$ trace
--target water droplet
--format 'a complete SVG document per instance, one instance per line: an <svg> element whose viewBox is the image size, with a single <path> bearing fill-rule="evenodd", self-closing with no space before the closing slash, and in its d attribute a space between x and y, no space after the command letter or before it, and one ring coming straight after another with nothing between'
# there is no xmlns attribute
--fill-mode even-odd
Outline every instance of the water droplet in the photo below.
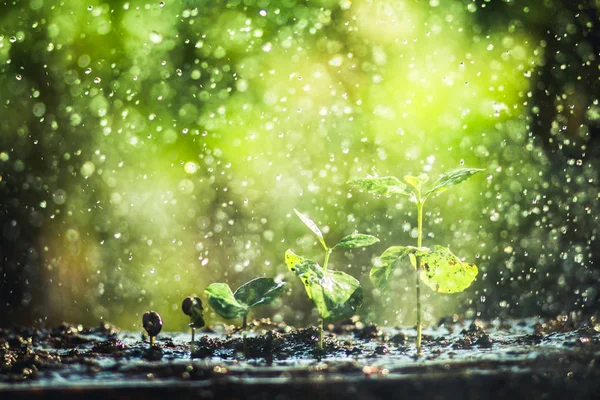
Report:
<svg viewBox="0 0 600 400"><path fill-rule="evenodd" d="M151 42L155 44L159 44L161 43L163 39L162 35L155 31L153 31L149 34L149 38Z"/></svg>

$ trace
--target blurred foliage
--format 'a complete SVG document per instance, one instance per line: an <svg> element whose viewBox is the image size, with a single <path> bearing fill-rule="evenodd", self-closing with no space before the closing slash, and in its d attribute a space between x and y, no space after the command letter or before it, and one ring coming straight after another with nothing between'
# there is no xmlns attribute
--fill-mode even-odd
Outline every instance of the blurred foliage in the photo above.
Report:
<svg viewBox="0 0 600 400"><path fill-rule="evenodd" d="M526 7L517 3L484 1L286 0L89 1L0 1L0 314L2 323L69 320L92 324L103 318L132 330L148 308L160 311L167 331L186 328L186 317L178 307L185 296L201 293L216 280L236 286L258 276L284 276L291 282L281 300L256 312L302 326L317 318L300 285L287 272L282 259L287 248L318 257L319 246L292 214L293 207L309 213L334 241L353 229L380 237L380 245L336 254L330 264L361 279L365 288L364 319L391 324L414 324L413 269L406 266L386 296L373 288L367 280L373 257L391 245L416 245L416 216L404 199L375 199L350 189L346 180L371 175L437 174L463 165L488 169L462 190L430 201L424 240L449 245L455 254L479 265L481 278L464 294L449 297L430 293L425 308L428 321L454 311L468 316L527 315L597 307L598 253L598 168L589 154L598 155L597 3L545 0Z"/></svg>

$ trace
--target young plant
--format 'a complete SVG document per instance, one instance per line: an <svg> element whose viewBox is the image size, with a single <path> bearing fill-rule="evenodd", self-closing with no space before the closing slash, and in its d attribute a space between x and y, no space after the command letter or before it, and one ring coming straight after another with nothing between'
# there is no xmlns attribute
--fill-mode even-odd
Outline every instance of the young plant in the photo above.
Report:
<svg viewBox="0 0 600 400"><path fill-rule="evenodd" d="M328 247L321 231L314 221L305 214L293 209L300 219L317 237L325 251L324 261L322 268L317 262L297 255L288 249L285 254L285 261L289 269L299 277L303 283L308 296L316 307L320 315L319 324L319 340L318 345L319 349L323 349L323 320L338 320L352 316L363 302L363 290L358 280L343 272L328 269L329 257L335 248L357 248L369 246L379 242L378 238L370 235L355 233L345 236L334 247Z"/></svg>
<svg viewBox="0 0 600 400"><path fill-rule="evenodd" d="M277 282L271 278L259 277L246 283L241 286L233 293L228 285L224 283L213 283L206 288L205 292L208 296L208 303L215 312L225 319L234 319L242 317L243 343L243 350L245 357L247 354L247 339L245 331L247 327L247 318L250 308L261 305L265 305L270 303L280 296L286 283L284 282Z"/></svg>
<svg viewBox="0 0 600 400"><path fill-rule="evenodd" d="M160 316L157 312L153 311L149 311L144 314L142 320L144 328L148 334L150 338L150 342L151 346L155 346L155 338L160 332L162 328L163 322Z"/></svg>
<svg viewBox="0 0 600 400"><path fill-rule="evenodd" d="M203 313L203 307L201 299L198 297L194 297L190 296L185 298L182 303L182 310L184 314L189 316L190 320L189 326L191 327L191 343L190 348L192 354L194 352L195 334L195 329L202 328L205 324Z"/></svg>
<svg viewBox="0 0 600 400"><path fill-rule="evenodd" d="M404 176L404 182L394 176L384 177L370 177L348 181L352 184L370 193L388 197L394 194L409 196L411 202L416 203L417 213L417 246L393 246L384 251L370 272L370 279L377 288L384 289L393 272L403 259L408 258L417 272L416 285L417 319L417 353L421 355L421 340L422 336L421 317L420 282L422 281L433 290L440 293L454 293L461 292L471 285L478 272L477 267L473 264L463 263L445 247L435 245L432 250L422 246L422 239L423 209L425 201L431 196L442 192L484 170L471 168L463 168L445 173L429 187L424 187L430 178L425 174L417 176Z"/></svg>

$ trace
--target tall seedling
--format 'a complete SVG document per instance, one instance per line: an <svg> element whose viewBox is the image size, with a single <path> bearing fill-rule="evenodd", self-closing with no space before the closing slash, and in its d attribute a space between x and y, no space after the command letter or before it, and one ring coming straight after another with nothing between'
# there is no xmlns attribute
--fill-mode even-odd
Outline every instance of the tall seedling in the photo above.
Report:
<svg viewBox="0 0 600 400"><path fill-rule="evenodd" d="M301 212L294 210L303 223L315 234L326 252L322 268L317 262L297 255L288 249L285 254L285 261L289 269L299 277L303 283L308 296L316 307L319 313L319 338L318 347L322 350L323 336L323 320L337 320L350 317L355 313L362 303L363 299L363 290L358 280L344 272L328 269L329 258L334 249L340 247L349 249L369 246L380 241L375 236L357 233L345 236L333 247L328 247L321 231L314 221Z"/></svg>
<svg viewBox="0 0 600 400"><path fill-rule="evenodd" d="M422 335L421 320L422 316L420 294L422 281L433 290L440 293L454 293L461 292L471 285L478 272L477 267L473 264L463 263L445 247L436 245L432 249L422 246L422 238L423 210L425 201L431 196L442 192L484 170L471 168L461 168L444 174L428 188L424 187L430 178L425 174L417 176L404 176L404 182L394 176L384 177L371 177L352 180L348 182L375 195L389 196L396 194L408 196L411 202L416 203L418 232L417 239L417 246L392 246L384 251L370 272L370 279L377 288L384 289L393 272L403 259L408 258L417 271L416 286L417 318L417 353L421 355L421 339Z"/></svg>

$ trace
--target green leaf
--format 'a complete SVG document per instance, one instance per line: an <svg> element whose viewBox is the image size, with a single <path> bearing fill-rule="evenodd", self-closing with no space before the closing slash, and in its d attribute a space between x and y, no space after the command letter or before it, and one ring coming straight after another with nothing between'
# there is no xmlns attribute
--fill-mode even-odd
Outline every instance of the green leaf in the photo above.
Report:
<svg viewBox="0 0 600 400"><path fill-rule="evenodd" d="M379 258L376 265L370 270L370 278L374 286L381 289L385 287L393 272L407 256L412 264L416 269L416 257L420 258L422 267L419 271L419 276L422 281L433 290L439 293L454 293L461 292L470 286L477 275L478 269L474 264L463 263L445 247L436 245L433 250L426 247L419 248L411 246L394 246L387 249Z"/></svg>
<svg viewBox="0 0 600 400"><path fill-rule="evenodd" d="M313 301L322 319L336 320L346 318L354 315L362 303L363 299L363 290L358 280L351 276L343 272L339 271L325 270L315 262L297 255L290 250L286 250L285 258L288 268L300 278L304 285L309 298Z"/></svg>
<svg viewBox="0 0 600 400"><path fill-rule="evenodd" d="M404 177L405 182L407 182L409 186L413 187L417 192L421 192L422 189L424 184L429 181L429 177L427 174L423 173L416 177L408 175Z"/></svg>
<svg viewBox="0 0 600 400"><path fill-rule="evenodd" d="M419 272L421 280L435 292L444 293L455 293L462 292L471 285L478 273L477 267L473 264L461 262L459 258L452 254L448 248L436 245L432 251L426 248L418 249L414 254L419 257L423 266Z"/></svg>
<svg viewBox="0 0 600 400"><path fill-rule="evenodd" d="M311 218L295 209L294 210L297 215L301 220L317 237L322 245L325 249L325 250L329 250L325 243L323 235L321 231L314 221Z"/></svg>
<svg viewBox="0 0 600 400"><path fill-rule="evenodd" d="M270 278L259 277L248 282L238 288L233 295L237 301L249 307L253 307L259 305L265 305L270 303L280 296L285 285L285 282L276 282L274 279Z"/></svg>
<svg viewBox="0 0 600 400"><path fill-rule="evenodd" d="M370 272L370 280L374 286L380 289L384 289L386 286L393 272L404 258L415 251L417 248L410 246L392 246L384 251L380 257L376 261L375 265Z"/></svg>
<svg viewBox="0 0 600 400"><path fill-rule="evenodd" d="M480 172L484 171L484 169L468 168L462 168L445 173L436 181L430 189L426 192L425 197L435 193L440 193L446 190L450 187L458 184L470 178L474 175Z"/></svg>
<svg viewBox="0 0 600 400"><path fill-rule="evenodd" d="M356 233L345 236L333 247L354 248L366 247L379 242L379 239L373 236L365 234Z"/></svg>
<svg viewBox="0 0 600 400"><path fill-rule="evenodd" d="M319 286L313 287L313 298L322 319L333 320L338 320L352 317L357 312L363 301L364 293L359 281L347 273L340 271L327 270ZM324 299L322 303L314 300L320 298ZM322 296L315 295L315 293L322 293Z"/></svg>
<svg viewBox="0 0 600 400"><path fill-rule="evenodd" d="M323 277L323 270L315 261L307 259L295 254L289 248L285 254L285 262L291 272L293 272L303 281L308 297L312 300L312 293L310 289L310 285L317 283L319 279Z"/></svg>
<svg viewBox="0 0 600 400"><path fill-rule="evenodd" d="M373 194L389 197L393 194L398 194L412 196L412 192L407 185L394 176L389 176L387 177L372 177L356 179L348 181L348 183L356 186L361 189Z"/></svg>
<svg viewBox="0 0 600 400"><path fill-rule="evenodd" d="M225 319L232 319L242 317L248 314L249 309L247 305L238 302L228 285L224 283L213 283L206 288L205 292L208 296L208 302L215 312Z"/></svg>

